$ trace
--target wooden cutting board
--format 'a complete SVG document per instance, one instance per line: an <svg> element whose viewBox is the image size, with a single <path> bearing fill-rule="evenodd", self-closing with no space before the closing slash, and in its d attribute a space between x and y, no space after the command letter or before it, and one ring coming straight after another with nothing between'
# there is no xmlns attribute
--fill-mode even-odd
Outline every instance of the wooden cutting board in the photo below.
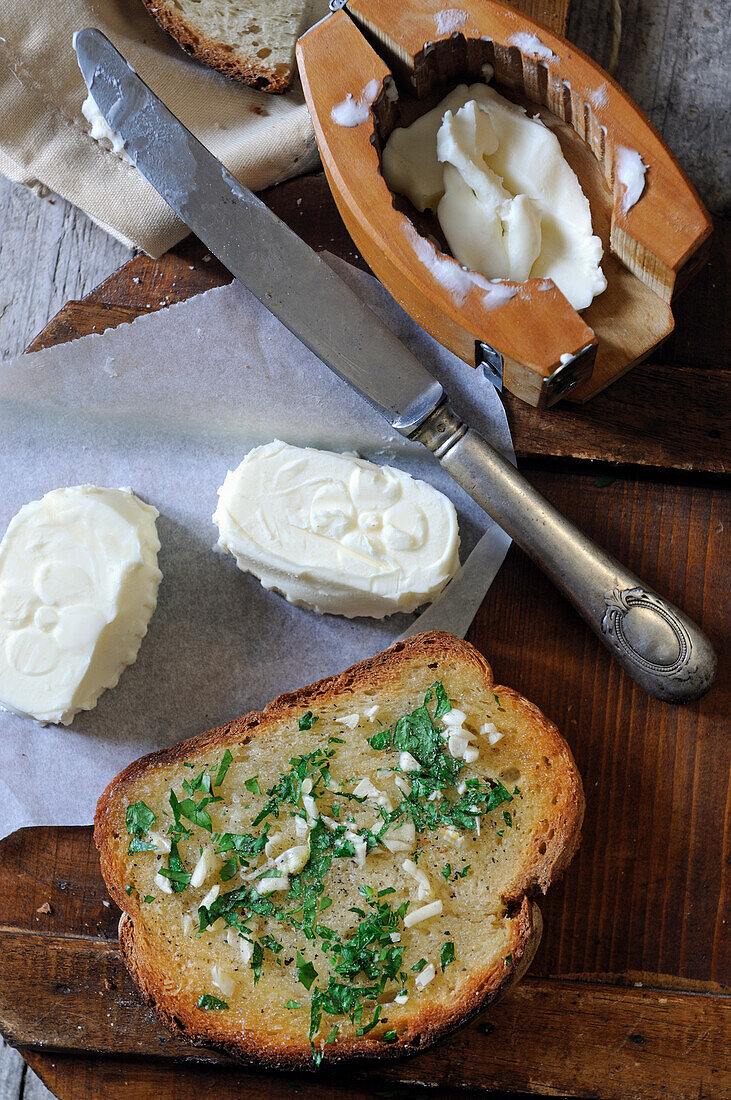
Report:
<svg viewBox="0 0 731 1100"><path fill-rule="evenodd" d="M554 719L572 745L586 785L587 811L583 844L563 883L542 904L546 932L529 977L488 1013L421 1056L382 1067L306 1077L257 1073L185 1045L168 1033L141 1003L115 947L118 912L106 895L88 827L25 829L0 843L0 1028L61 1100L124 1096L128 1100L191 1096L201 1100L246 1096L272 1100L302 1092L314 1100L382 1096L472 1098L493 1090L549 1095L662 1098L731 1096L727 844L729 830L730 699L723 641L729 619L723 538L730 511L717 475L728 471L729 372L723 316L728 223L718 223L710 263L677 303L677 332L659 353L586 407L559 406L544 415L507 397L507 408L522 468L532 482L584 530L699 621L723 656L717 684L707 698L681 710L650 700L628 679L536 568L514 547L475 620L469 639L491 659L498 681L515 684ZM125 322L231 279L191 237L160 260L136 257L82 302L70 302L30 346L34 350ZM263 197L307 241L360 264L320 175L276 187ZM565 0L548 12L539 0L526 0L523 8L560 30L565 25Z"/></svg>

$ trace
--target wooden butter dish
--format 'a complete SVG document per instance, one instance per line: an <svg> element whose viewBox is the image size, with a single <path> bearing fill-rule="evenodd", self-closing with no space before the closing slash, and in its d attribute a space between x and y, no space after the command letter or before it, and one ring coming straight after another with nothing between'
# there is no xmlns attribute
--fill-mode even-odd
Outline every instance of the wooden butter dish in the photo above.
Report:
<svg viewBox="0 0 731 1100"><path fill-rule="evenodd" d="M712 221L681 168L649 121L609 75L567 41L513 9L491 0L467 0L457 8L444 8L441 0L413 0L395 5L389 0L335 0L333 13L305 34L297 46L303 85L328 181L346 226L368 264L403 307L431 335L470 365L482 367L491 379L533 406L545 409L564 396L584 402L647 356L673 329L671 298L703 261ZM602 238L607 289L579 314L552 283L535 279L516 286L516 295L498 306L490 305L479 285L455 295L452 284L460 278L460 266L416 233L403 201L393 198L380 171L380 153L391 131L437 104L454 85L484 80L484 66L491 65L497 89L537 114L555 133L590 202L594 232ZM647 168L642 197L624 212L625 189L616 176L622 149L638 152ZM369 85L376 92L362 125L341 126L331 117L332 108L350 96L362 102ZM453 266L452 278L444 279L444 262Z"/></svg>

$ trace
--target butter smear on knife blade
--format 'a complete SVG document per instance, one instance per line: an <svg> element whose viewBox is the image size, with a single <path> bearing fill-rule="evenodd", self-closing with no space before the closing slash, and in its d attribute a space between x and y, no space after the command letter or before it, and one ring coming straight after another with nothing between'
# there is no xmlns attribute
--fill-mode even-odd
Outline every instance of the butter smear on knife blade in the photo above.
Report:
<svg viewBox="0 0 731 1100"><path fill-rule="evenodd" d="M90 125L90 136L104 148L108 149L128 164L133 164L125 149L125 141L108 124L90 92L82 104L82 113Z"/></svg>
<svg viewBox="0 0 731 1100"><path fill-rule="evenodd" d="M254 574L265 588L278 590L289 602L326 613L381 618L396 612L410 612L436 597L459 567L459 541L457 517L451 501L433 487L391 467L382 467L352 455L295 447L277 440L252 450L235 471L229 472L219 492L219 503L213 518L220 531L219 546L234 556L240 569Z"/></svg>

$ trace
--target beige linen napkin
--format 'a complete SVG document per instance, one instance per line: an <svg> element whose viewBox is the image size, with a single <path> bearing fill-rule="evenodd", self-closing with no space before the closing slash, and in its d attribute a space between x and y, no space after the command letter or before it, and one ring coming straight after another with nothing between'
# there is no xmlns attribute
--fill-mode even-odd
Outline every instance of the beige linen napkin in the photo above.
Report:
<svg viewBox="0 0 731 1100"><path fill-rule="evenodd" d="M129 164L91 138L88 123L80 111L87 92L71 45L74 31L90 25L100 28L179 118L244 183L257 190L307 170L317 164L317 150L307 110L299 87L283 96L268 95L245 87L192 61L156 23L138 0L0 0L0 171L14 181L54 191L84 210L91 218L129 247L139 247L157 257L189 232L151 187ZM328 0L317 0L325 12Z"/></svg>

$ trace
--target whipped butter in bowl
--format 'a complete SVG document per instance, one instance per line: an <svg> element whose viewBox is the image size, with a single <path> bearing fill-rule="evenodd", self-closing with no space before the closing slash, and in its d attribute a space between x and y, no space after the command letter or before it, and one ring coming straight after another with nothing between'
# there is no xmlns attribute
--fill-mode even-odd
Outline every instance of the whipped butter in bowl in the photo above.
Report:
<svg viewBox="0 0 731 1100"><path fill-rule="evenodd" d="M0 707L43 723L69 724L78 711L92 709L105 689L116 686L123 669L134 662L156 604L161 573L156 564L160 545L156 530L157 510L139 500L129 489L111 489L85 485L54 490L41 499L25 504L11 521L0 545Z"/></svg>
<svg viewBox="0 0 731 1100"><path fill-rule="evenodd" d="M593 232L590 206L576 175L564 157L557 136L541 122L485 84L461 84L436 107L409 126L392 131L381 157L383 174L389 189L408 198L418 211L432 210L436 215L453 256L467 268L491 279L521 283L538 278L551 279L575 310L586 308L608 285L601 269L602 242Z"/></svg>
<svg viewBox="0 0 731 1100"><path fill-rule="evenodd" d="M255 575L265 588L275 589L293 603L324 613L381 618L396 612L409 612L435 599L459 567L459 536L456 512L450 500L428 484L394 468L380 466L352 455L295 447L277 440L251 450L236 470L229 472L219 492L219 503L213 518L219 529L219 546L231 554L241 569Z"/></svg>

